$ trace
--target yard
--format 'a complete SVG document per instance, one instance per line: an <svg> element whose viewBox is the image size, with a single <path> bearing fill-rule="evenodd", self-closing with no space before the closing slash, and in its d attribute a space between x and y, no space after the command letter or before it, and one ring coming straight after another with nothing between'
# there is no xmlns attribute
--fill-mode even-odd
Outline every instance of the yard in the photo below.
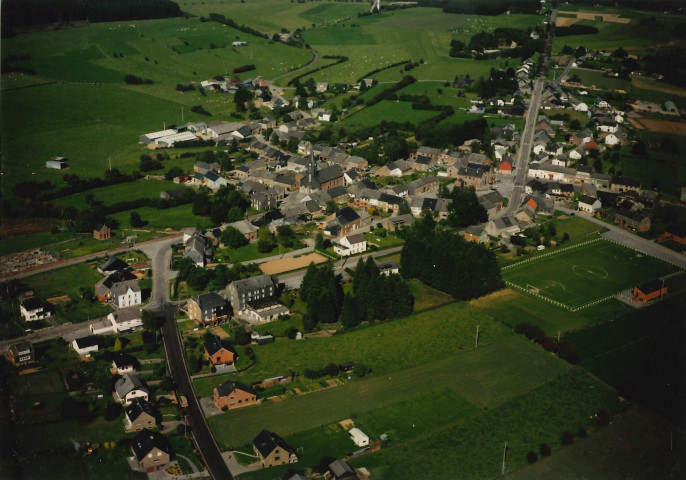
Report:
<svg viewBox="0 0 686 480"><path fill-rule="evenodd" d="M578 308L592 302L613 296L638 284L675 271L676 268L659 260L599 238L597 242L572 248L566 251L556 252L549 256L541 256L512 265L503 271L503 279L530 292L563 304L569 308Z"/></svg>
<svg viewBox="0 0 686 480"><path fill-rule="evenodd" d="M180 186L170 181L158 181L141 179L133 182L127 182L94 189L84 193L79 193L56 199L54 203L61 206L72 206L80 210L87 208L86 195L92 194L95 201L100 202L107 206L115 203L133 200L140 198L159 198L159 194L164 191L172 189L179 188ZM129 225L127 220L123 225Z"/></svg>

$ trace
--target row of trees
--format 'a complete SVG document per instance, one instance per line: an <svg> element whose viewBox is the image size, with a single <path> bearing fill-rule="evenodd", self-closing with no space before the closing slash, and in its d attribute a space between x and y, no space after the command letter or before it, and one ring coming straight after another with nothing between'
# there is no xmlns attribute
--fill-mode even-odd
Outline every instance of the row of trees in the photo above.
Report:
<svg viewBox="0 0 686 480"><path fill-rule="evenodd" d="M465 300L481 296L500 288L503 284L499 266L494 253L480 244L469 242L455 232L435 230L433 218L426 214L421 221L417 222L408 232L401 256L401 272L404 278L417 278L426 284L452 295L455 299Z"/></svg>
<svg viewBox="0 0 686 480"><path fill-rule="evenodd" d="M207 190L202 189L197 192L193 200L193 206L192 210L194 215L203 216L209 216L214 225L219 225L225 222L235 222L243 219L246 211L251 204L240 191L239 192L233 184L226 186L222 186L212 197Z"/></svg>
<svg viewBox="0 0 686 480"><path fill-rule="evenodd" d="M340 281L335 275L332 263L328 262L318 267L311 263L304 276L301 284L300 297L307 305L307 310L303 318L303 324L305 331L313 331L319 323L336 323L340 315L344 297Z"/></svg>
<svg viewBox="0 0 686 480"><path fill-rule="evenodd" d="M189 286L195 290L199 291L207 288L213 291L223 289L232 281L250 277L262 272L256 264L248 264L244 265L239 263L233 265L230 269L225 265L219 265L212 269L198 268L190 258L183 258L174 266L179 272L177 279L177 286L179 281L186 281Z"/></svg>
<svg viewBox="0 0 686 480"><path fill-rule="evenodd" d="M482 0L475 2L472 0L418 0L418 6L442 8L445 13L486 15L498 15L506 12L515 13L535 14L540 10L540 2L535 0Z"/></svg>

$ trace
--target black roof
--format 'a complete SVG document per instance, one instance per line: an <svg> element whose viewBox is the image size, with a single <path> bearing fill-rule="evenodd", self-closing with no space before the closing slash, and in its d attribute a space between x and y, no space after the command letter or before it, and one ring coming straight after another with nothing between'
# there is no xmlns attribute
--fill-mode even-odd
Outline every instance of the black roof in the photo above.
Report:
<svg viewBox="0 0 686 480"><path fill-rule="evenodd" d="M85 348L95 346L99 344L99 337L94 335L87 336L75 339L76 345L80 348Z"/></svg>
<svg viewBox="0 0 686 480"><path fill-rule="evenodd" d="M234 382L230 380L228 380L223 383L217 387L218 394L221 396L227 396L231 393L236 389L244 391L251 394L255 394L251 387L238 382Z"/></svg>
<svg viewBox="0 0 686 480"><path fill-rule="evenodd" d="M232 345L227 342L224 342L215 335L205 342L205 347L209 355L213 355L222 349L222 348L231 352L235 355L237 355Z"/></svg>
<svg viewBox="0 0 686 480"><path fill-rule="evenodd" d="M262 457L267 457L275 448L279 447L288 452L292 452L291 448L277 435L274 433L263 429L253 441L254 446Z"/></svg>
<svg viewBox="0 0 686 480"><path fill-rule="evenodd" d="M649 294L661 290L662 286L662 280L658 279L654 279L639 285L638 284L638 289L645 294Z"/></svg>
<svg viewBox="0 0 686 480"><path fill-rule="evenodd" d="M335 186L335 187L328 189L327 192L332 198L335 198L344 195L348 193L346 188L342 186Z"/></svg>
<svg viewBox="0 0 686 480"><path fill-rule="evenodd" d="M146 455L156 447L157 448L171 455L172 454L172 450L166 438L160 433L155 431L151 431L147 429L143 429L131 442L132 449L138 460L142 460Z"/></svg>
<svg viewBox="0 0 686 480"><path fill-rule="evenodd" d="M583 203L585 204L592 205L597 200L599 200L597 198L586 195L584 195L579 199L579 203Z"/></svg>
<svg viewBox="0 0 686 480"><path fill-rule="evenodd" d="M202 294L194 298L198 305L201 310L210 309L224 306L229 302L216 292L210 292L208 293Z"/></svg>
<svg viewBox="0 0 686 480"><path fill-rule="evenodd" d="M42 308L44 304L43 303L40 299L35 297L32 297L22 301L21 304L27 311L31 311L40 309Z"/></svg>
<svg viewBox="0 0 686 480"><path fill-rule="evenodd" d="M340 221L342 225L344 225L360 218L356 211L350 207L343 207L338 213L337 217Z"/></svg>
<svg viewBox="0 0 686 480"><path fill-rule="evenodd" d="M126 269L128 267L127 263L117 257L108 257L104 262L98 265L98 269L102 271L114 271Z"/></svg>
<svg viewBox="0 0 686 480"><path fill-rule="evenodd" d="M113 361L116 367L119 368L126 366L133 365L134 367L138 364L138 360L132 355L125 352L118 352L114 354Z"/></svg>
<svg viewBox="0 0 686 480"><path fill-rule="evenodd" d="M148 402L139 398L135 398L129 406L125 408L125 413L129 420L133 421L138 418L141 414L146 413L154 418L157 417L156 413Z"/></svg>
<svg viewBox="0 0 686 480"><path fill-rule="evenodd" d="M640 180L632 179L634 178L622 177L615 177L612 179L612 183L615 184L624 185L633 187L640 188L641 183Z"/></svg>

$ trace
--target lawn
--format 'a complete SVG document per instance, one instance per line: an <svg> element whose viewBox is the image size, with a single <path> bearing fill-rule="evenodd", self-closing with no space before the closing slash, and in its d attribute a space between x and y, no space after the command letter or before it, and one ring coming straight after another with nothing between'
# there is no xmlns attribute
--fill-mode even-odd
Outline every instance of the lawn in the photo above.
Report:
<svg viewBox="0 0 686 480"><path fill-rule="evenodd" d="M280 247L279 246L268 252L260 252L257 243L253 243L236 249L223 249L218 251L216 257L223 262L233 264L275 256L289 252L295 249ZM301 248L306 245L301 245L296 248Z"/></svg>
<svg viewBox="0 0 686 480"><path fill-rule="evenodd" d="M265 426L284 436L368 412L378 408L421 398L428 392L451 390L467 402L481 409L494 407L509 399L522 394L558 375L569 367L564 363L519 336L510 336L499 341L461 351L457 349L438 355L432 355L433 360L416 359L407 367L396 366L395 371L374 369L371 377L350 382L342 386L321 390L317 392L288 398L280 402L267 402L257 407L238 410L208 419L218 441L226 446L239 446L251 440ZM315 341L311 339L306 342L297 342L302 349ZM367 420L373 425L374 414ZM405 413L412 418L412 412ZM412 351L420 352L419 348Z"/></svg>
<svg viewBox="0 0 686 480"><path fill-rule="evenodd" d="M385 237L381 237L372 232L364 234L369 246L376 246L379 250L386 249L401 246L404 244L404 240L392 234L388 233Z"/></svg>
<svg viewBox="0 0 686 480"><path fill-rule="evenodd" d="M538 451L540 443L546 443L555 448L559 446L562 431L569 430L575 433L580 426L590 429L594 428L593 415L599 408L606 408L610 411L617 411L617 396L611 389L580 369L574 369L523 395L495 408L454 421L446 421L443 427L417 439L352 461L352 465L357 467L366 466L375 478L400 480L422 478L450 478L473 479L492 478L500 475L503 457L503 445L507 441L506 471L513 471L525 465L527 451Z"/></svg>
<svg viewBox="0 0 686 480"><path fill-rule="evenodd" d="M342 122L343 125L353 125L370 126L377 125L385 120L394 119L398 121L414 123L415 124L433 117L437 116L440 112L432 110L413 110L411 102L405 102L384 100L376 104L365 108L344 118Z"/></svg>
<svg viewBox="0 0 686 480"><path fill-rule="evenodd" d="M130 225L130 214L134 211L138 213L143 221L147 222L144 228L162 230L168 228L175 230L181 230L187 227L195 227L199 225L206 227L210 226L210 220L195 216L192 212L192 205L188 204L166 209L157 209L150 207L143 207L132 210L124 211L113 214L111 217L121 225L126 226Z"/></svg>
<svg viewBox="0 0 686 480"><path fill-rule="evenodd" d="M635 24L624 24L605 22L599 22L587 20L581 20L577 25L588 25L598 28L599 33L595 34L555 37L553 43L553 52L560 52L565 44L575 48L581 44L589 50L613 50L622 47L626 50L652 46L669 42L671 38L671 29L657 28L649 26L642 26Z"/></svg>
<svg viewBox="0 0 686 480"><path fill-rule="evenodd" d="M106 206L121 202L133 200L140 198L159 198L159 194L164 191L172 189L179 188L179 185L169 181L154 181L141 179L133 182L122 183L94 189L84 193L80 193L58 198L53 203L62 206L72 206L78 209L83 209L87 208L86 195L92 194L95 201L101 202Z"/></svg>
<svg viewBox="0 0 686 480"><path fill-rule="evenodd" d="M503 278L512 284L548 299L561 303L570 308L578 308L592 302L612 296L635 285L674 271L675 267L617 244L600 239L596 242L573 248L567 251L555 252L548 256L540 256L516 264L503 271Z"/></svg>
<svg viewBox="0 0 686 480"><path fill-rule="evenodd" d="M102 277L93 266L83 263L78 264L37 274L26 278L25 282L35 291L37 295L45 299L66 295L77 304L71 309L65 311L65 303L59 303L56 307L56 319L60 322L78 322L106 315L112 310L108 305L104 305L97 301L90 303L82 299L79 292L80 287L92 288Z"/></svg>
<svg viewBox="0 0 686 480"><path fill-rule="evenodd" d="M626 79L610 77L605 75L605 73L597 70L579 69L570 69L569 76L571 78L575 76L579 77L583 85L587 87L595 87L602 90L621 90L628 91L631 87L631 81Z"/></svg>
<svg viewBox="0 0 686 480"><path fill-rule="evenodd" d="M42 480L46 478L57 480L144 480L148 477L144 473L132 471L127 462L126 457L132 455L129 447L119 447L112 450L100 449L92 456L84 456L74 453L67 454L61 453L48 456L42 456L22 464L21 473L23 478L27 480Z"/></svg>
<svg viewBox="0 0 686 480"><path fill-rule="evenodd" d="M433 288L416 279L405 280L408 284L414 297L414 311L417 312L438 307L455 301L450 295Z"/></svg>

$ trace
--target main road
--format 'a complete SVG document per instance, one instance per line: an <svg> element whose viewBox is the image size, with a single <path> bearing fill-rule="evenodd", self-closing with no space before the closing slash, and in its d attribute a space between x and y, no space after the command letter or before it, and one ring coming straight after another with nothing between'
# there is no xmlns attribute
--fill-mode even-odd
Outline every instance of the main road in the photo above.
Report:
<svg viewBox="0 0 686 480"><path fill-rule="evenodd" d="M521 138L516 161L515 162L515 169L514 188L507 207L501 210L498 216L507 216L518 209L523 200L529 158L532 148L534 133L544 82L544 78L538 77L535 83L525 122L525 126Z"/></svg>

